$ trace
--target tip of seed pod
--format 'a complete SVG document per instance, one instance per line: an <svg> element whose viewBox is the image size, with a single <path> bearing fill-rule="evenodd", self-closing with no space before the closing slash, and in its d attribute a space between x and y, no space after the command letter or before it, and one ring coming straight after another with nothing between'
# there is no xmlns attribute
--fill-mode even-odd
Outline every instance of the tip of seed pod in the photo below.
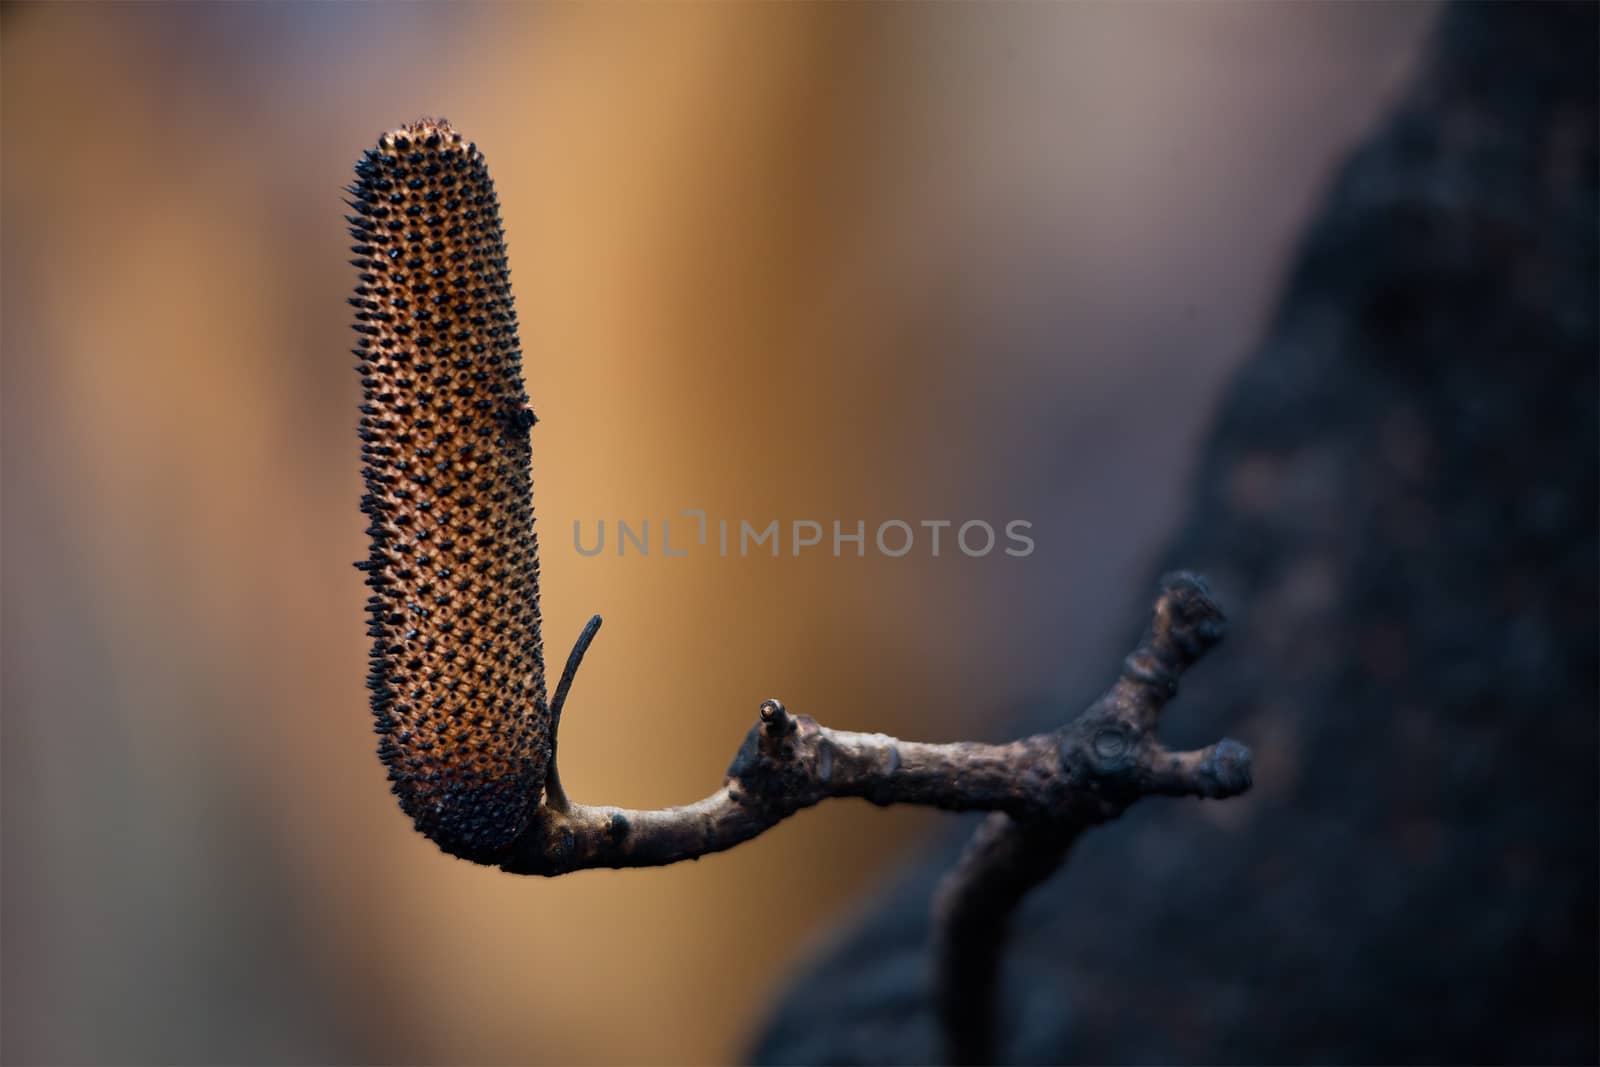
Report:
<svg viewBox="0 0 1600 1067"><path fill-rule="evenodd" d="M414 122L408 123L387 132L379 140L380 151L409 151L415 149L440 149L451 148L465 152L471 151L460 133L456 131L447 119L424 117Z"/></svg>

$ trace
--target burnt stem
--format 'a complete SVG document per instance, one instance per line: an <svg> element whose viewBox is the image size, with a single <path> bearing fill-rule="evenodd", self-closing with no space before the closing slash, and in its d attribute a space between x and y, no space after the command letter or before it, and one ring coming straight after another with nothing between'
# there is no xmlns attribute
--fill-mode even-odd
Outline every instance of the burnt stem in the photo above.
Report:
<svg viewBox="0 0 1600 1067"><path fill-rule="evenodd" d="M1198 578L1180 574L1165 581L1150 631L1110 692L1062 729L1003 744L906 742L884 735L834 730L767 700L717 791L693 804L665 809L635 810L568 803L563 811L546 802L500 864L513 873L551 876L582 869L657 866L725 850L830 797L859 797L880 805L911 803L957 811L986 810L1045 825L1080 828L1113 818L1146 793L1226 797L1249 786L1249 751L1229 740L1196 752L1168 753L1152 736L1157 710L1172 696L1178 674L1221 637L1221 616Z"/></svg>

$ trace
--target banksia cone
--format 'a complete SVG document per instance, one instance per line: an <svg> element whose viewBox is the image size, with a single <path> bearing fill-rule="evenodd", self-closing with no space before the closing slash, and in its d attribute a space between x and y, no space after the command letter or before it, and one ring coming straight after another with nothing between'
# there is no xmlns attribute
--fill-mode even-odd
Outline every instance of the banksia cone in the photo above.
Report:
<svg viewBox="0 0 1600 1067"><path fill-rule="evenodd" d="M482 154L446 122L423 120L386 135L356 163L349 221L360 279L353 298L364 399L360 423L371 553L365 563L372 646L369 681L380 754L401 805L421 831L448 853L480 862L495 862L527 825L540 801L552 744L540 632L538 565L532 514L528 407L498 203Z"/></svg>

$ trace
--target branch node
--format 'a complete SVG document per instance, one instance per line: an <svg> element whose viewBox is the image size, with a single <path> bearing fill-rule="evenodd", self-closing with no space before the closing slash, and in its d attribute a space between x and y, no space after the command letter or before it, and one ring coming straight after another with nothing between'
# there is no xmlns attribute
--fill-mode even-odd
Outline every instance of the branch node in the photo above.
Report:
<svg viewBox="0 0 1600 1067"><path fill-rule="evenodd" d="M1198 776L1202 796L1215 798L1230 797L1244 792L1250 788L1253 778L1253 764L1251 750L1232 738L1225 738L1213 745L1200 765Z"/></svg>
<svg viewBox="0 0 1600 1067"><path fill-rule="evenodd" d="M796 731L796 723L782 702L776 699L769 699L762 702L760 709L760 751L766 758L782 758L784 754L783 749L783 742Z"/></svg>
<svg viewBox="0 0 1600 1067"><path fill-rule="evenodd" d="M760 715L764 723L782 725L788 718L787 710L781 701L774 699L766 699L760 706Z"/></svg>

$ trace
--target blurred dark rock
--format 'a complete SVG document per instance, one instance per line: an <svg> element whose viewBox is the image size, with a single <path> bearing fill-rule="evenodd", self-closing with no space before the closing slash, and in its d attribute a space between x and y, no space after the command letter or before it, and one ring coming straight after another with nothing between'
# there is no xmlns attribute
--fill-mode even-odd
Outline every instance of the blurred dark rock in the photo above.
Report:
<svg viewBox="0 0 1600 1067"><path fill-rule="evenodd" d="M1256 792L1226 803L1148 801L1083 842L1064 870L1025 903L1003 979L1006 1062L1597 1062L1598 827L1597 746L1600 460L1597 236L1600 6L1482 3L1448 9L1416 85L1341 172L1306 239L1265 342L1228 390L1197 470L1189 516L1161 564L1204 572L1234 620L1229 641L1191 678L1166 718L1176 746L1235 735L1257 750ZM973 824L962 827L902 878L791 988L750 1054L759 1063L926 1063L937 1057L926 974L929 896ZM1092 688L1022 714L1019 731L1057 724L1094 696ZM1154 591L1128 595L1130 638Z"/></svg>

